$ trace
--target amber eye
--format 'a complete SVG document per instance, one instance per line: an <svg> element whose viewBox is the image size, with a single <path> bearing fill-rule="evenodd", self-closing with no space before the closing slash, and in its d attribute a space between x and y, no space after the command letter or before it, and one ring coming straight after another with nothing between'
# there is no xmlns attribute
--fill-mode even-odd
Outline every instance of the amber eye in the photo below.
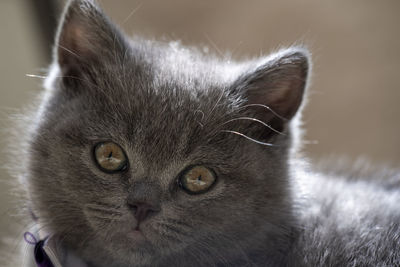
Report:
<svg viewBox="0 0 400 267"><path fill-rule="evenodd" d="M121 147L117 144L112 142L103 142L97 144L94 149L94 154L95 160L102 171L110 173L119 171L124 170L127 166L127 159L125 154Z"/></svg>
<svg viewBox="0 0 400 267"><path fill-rule="evenodd" d="M203 193L209 190L216 181L216 176L214 172L210 169L203 166L194 166L185 170L181 176L179 181L182 188L187 192L191 194L198 194Z"/></svg>

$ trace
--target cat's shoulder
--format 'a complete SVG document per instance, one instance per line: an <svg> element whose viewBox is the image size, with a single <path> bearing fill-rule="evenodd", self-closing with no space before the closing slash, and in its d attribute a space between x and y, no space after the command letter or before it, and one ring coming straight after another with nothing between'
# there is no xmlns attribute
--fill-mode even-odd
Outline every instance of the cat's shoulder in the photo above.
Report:
<svg viewBox="0 0 400 267"><path fill-rule="evenodd" d="M362 266L400 266L400 171L385 167L375 167L364 160L350 161L329 159L322 161L311 169L302 173L299 178L300 182L297 185L302 193L298 195L300 233L295 249L302 262L308 266L329 266L334 265L347 266L351 265Z"/></svg>
<svg viewBox="0 0 400 267"><path fill-rule="evenodd" d="M400 190L400 169L391 167L387 164L376 164L365 158L357 158L356 160L352 160L345 157L335 157L331 156L331 157L322 158L313 165L313 169L317 172L335 179L344 179L350 182L355 182L369 183L373 186L382 187L389 190Z"/></svg>

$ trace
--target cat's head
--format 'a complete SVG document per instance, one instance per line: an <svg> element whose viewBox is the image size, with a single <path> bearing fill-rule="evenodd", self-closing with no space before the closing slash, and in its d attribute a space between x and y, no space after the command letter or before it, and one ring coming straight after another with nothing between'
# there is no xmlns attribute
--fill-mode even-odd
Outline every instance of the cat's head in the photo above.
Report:
<svg viewBox="0 0 400 267"><path fill-rule="evenodd" d="M37 127L31 143L29 188L32 208L42 225L65 245L86 260L98 266L147 264L170 259L206 262L208 257L223 262L230 257L245 257L245 251L273 249L289 232L292 211L288 181L288 159L291 140L290 123L301 105L309 69L308 52L301 48L289 48L264 58L238 63L226 60L219 60L173 43L162 43L139 40L129 40L112 24L92 1L72 0L65 11L60 26L54 53L54 63L46 84L48 91L41 108Z"/></svg>

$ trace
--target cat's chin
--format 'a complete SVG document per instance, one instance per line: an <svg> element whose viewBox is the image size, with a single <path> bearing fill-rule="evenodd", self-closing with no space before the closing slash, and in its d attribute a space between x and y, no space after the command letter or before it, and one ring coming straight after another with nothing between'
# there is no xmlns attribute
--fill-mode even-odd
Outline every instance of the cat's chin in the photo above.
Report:
<svg viewBox="0 0 400 267"><path fill-rule="evenodd" d="M132 231L117 234L110 238L108 245L106 249L109 253L110 259L112 259L111 262L121 262L122 266L130 266L134 264L138 266L147 265L151 263L153 258L157 254L157 250L142 231L138 230L130 230Z"/></svg>
<svg viewBox="0 0 400 267"><path fill-rule="evenodd" d="M150 241L143 231L134 229L136 230L132 230L125 233L120 233L116 235L113 239L115 239L115 242L117 242L125 245L123 246L127 248L132 251L137 250L139 251L145 248L153 247Z"/></svg>
<svg viewBox="0 0 400 267"><path fill-rule="evenodd" d="M138 245L143 242L148 242L147 238L141 230L136 230L136 229L126 234L127 238L132 240L133 244Z"/></svg>

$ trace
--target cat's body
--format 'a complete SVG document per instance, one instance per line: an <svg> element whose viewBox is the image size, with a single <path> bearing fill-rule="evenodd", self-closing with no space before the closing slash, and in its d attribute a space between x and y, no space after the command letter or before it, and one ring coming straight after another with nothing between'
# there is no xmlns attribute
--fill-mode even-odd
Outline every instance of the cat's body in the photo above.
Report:
<svg viewBox="0 0 400 267"><path fill-rule="evenodd" d="M338 164L333 160L330 167L324 167L324 172L310 171L297 176L301 182L297 185L303 188L305 194L300 210L301 231L293 251L294 259L293 265L308 266L400 266L400 238L399 234L400 228L400 214L399 210L400 196L399 192L400 176L398 172L386 170L375 170L361 161L357 162L351 167Z"/></svg>
<svg viewBox="0 0 400 267"><path fill-rule="evenodd" d="M36 219L36 224L66 251L89 267L162 266L319 266L324 265L375 266L396 265L399 261L399 206L398 174L391 175L393 186L381 182L346 180L344 175L320 175L308 169L297 154L299 110L308 79L310 66L308 51L298 47L282 50L269 57L240 63L216 59L175 43L167 44L140 40L128 41L109 21L92 1L70 1L59 30L54 63L46 82L47 89L30 134L26 174L23 178L28 194L28 207ZM75 264L61 263L67 267Z"/></svg>

